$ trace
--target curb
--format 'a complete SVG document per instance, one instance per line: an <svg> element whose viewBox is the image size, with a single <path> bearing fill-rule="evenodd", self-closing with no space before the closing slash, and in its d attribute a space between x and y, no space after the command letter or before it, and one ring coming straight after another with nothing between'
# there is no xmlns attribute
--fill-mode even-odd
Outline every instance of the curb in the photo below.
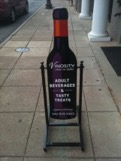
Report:
<svg viewBox="0 0 121 161"><path fill-rule="evenodd" d="M41 8L45 5L45 3L41 6L40 7L37 11L36 11L24 22L12 33L0 44L0 48L2 48L11 38L13 36L27 23Z"/></svg>

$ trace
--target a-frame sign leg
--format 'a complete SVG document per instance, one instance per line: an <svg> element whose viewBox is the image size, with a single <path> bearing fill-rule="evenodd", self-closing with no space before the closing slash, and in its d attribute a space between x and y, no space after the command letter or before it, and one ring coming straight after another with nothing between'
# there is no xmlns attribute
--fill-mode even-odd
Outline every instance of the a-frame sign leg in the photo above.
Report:
<svg viewBox="0 0 121 161"><path fill-rule="evenodd" d="M44 144L43 149L46 153L47 152L47 148L48 136L48 127L46 126L45 133Z"/></svg>
<svg viewBox="0 0 121 161"><path fill-rule="evenodd" d="M41 71L42 79L43 91L44 103L45 115L46 127L45 132L44 145L43 149L46 153L47 149L48 135L49 121L49 117L47 103L47 96L46 89L46 85L45 81L46 83L45 78L45 71L44 62L42 62L40 67Z"/></svg>
<svg viewBox="0 0 121 161"><path fill-rule="evenodd" d="M81 149L83 152L85 148L84 147L83 137L82 126L82 96L83 82L83 70L84 66L83 65L83 61L80 62L80 68L79 66L80 72L80 79L79 94L79 108L78 115L79 127L80 139L81 145Z"/></svg>

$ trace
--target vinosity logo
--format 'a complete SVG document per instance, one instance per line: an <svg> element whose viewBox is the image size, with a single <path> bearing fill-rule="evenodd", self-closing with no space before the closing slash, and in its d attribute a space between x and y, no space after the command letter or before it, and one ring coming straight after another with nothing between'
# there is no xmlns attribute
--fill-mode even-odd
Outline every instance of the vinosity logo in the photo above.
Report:
<svg viewBox="0 0 121 161"><path fill-rule="evenodd" d="M75 64L59 64L57 60L56 62L53 63L52 61L49 65L51 69L55 68L56 69L60 69L73 68L75 67Z"/></svg>

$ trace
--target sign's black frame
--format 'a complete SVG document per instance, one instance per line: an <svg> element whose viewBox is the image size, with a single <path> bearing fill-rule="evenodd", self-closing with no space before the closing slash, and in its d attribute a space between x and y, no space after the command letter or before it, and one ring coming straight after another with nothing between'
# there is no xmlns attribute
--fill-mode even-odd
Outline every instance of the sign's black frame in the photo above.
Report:
<svg viewBox="0 0 121 161"><path fill-rule="evenodd" d="M44 144L43 150L46 152L47 152L47 147L54 146L59 146L57 147L64 146L80 146L82 151L84 151L85 150L84 145L83 137L82 126L82 96L83 80L83 70L84 66L83 65L83 61L81 61L80 63L80 67L79 65L76 70L79 69L80 71L79 89L79 105L77 107L77 114L78 120L75 124L75 122L69 123L71 122L67 123L54 123L50 122L49 107L48 109L47 100L46 84L45 81L46 83L45 74L45 70L46 70L48 69L44 66L44 62L42 62L40 67L41 71L42 80L43 90L43 96L44 102L45 114L46 130ZM48 139L49 133L49 128L55 126L78 126L79 128L79 134L80 138L79 142L52 142L50 143Z"/></svg>

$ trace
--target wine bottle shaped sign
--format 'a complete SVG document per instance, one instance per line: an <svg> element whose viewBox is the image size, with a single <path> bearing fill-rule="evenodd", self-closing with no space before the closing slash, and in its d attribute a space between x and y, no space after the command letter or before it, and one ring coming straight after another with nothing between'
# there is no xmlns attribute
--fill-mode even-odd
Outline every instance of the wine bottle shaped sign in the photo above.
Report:
<svg viewBox="0 0 121 161"><path fill-rule="evenodd" d="M70 119L75 117L76 115L76 90L77 82L76 84L77 74L77 62L76 58L74 54L69 47L68 40L68 13L66 8L55 8L53 11L54 32L54 46L52 50L49 54L47 59L48 83L49 95L50 111L50 115L52 118L59 119Z"/></svg>

